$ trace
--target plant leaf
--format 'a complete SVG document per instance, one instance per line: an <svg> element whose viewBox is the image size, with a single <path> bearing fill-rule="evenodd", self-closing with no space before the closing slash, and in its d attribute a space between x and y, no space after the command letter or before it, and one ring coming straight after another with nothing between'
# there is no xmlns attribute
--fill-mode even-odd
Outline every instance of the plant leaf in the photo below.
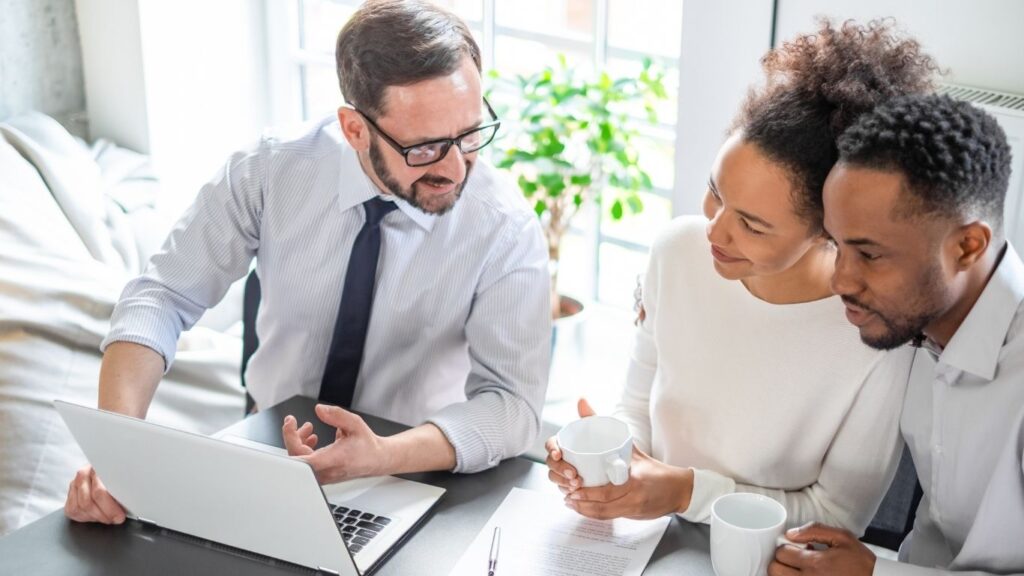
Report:
<svg viewBox="0 0 1024 576"><path fill-rule="evenodd" d="M616 199L613 203L610 210L613 220L620 220L623 216L624 211L622 203L620 200Z"/></svg>
<svg viewBox="0 0 1024 576"><path fill-rule="evenodd" d="M534 211L538 217L542 216L547 209L546 204L541 200L537 200L534 205Z"/></svg>

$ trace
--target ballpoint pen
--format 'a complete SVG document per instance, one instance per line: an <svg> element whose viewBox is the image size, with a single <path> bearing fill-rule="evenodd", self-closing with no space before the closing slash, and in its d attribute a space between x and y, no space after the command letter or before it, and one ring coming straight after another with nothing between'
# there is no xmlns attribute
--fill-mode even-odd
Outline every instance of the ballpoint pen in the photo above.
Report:
<svg viewBox="0 0 1024 576"><path fill-rule="evenodd" d="M498 551L499 553L501 535L500 534L500 527L496 526L493 533L488 563L488 576L495 576L495 571L498 559Z"/></svg>

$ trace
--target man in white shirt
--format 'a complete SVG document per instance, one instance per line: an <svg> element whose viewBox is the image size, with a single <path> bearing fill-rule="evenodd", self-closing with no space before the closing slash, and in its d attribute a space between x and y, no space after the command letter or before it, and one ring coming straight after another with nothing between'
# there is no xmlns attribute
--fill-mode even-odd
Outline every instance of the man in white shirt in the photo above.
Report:
<svg viewBox="0 0 1024 576"><path fill-rule="evenodd" d="M143 418L161 377L173 360L177 337L222 297L231 283L247 274L254 256L263 294L256 326L260 344L247 367L246 382L257 406L269 406L298 393L405 423L412 429L386 438L375 436L358 416L337 406L318 405L317 416L339 430L335 442L317 450L312 428L287 417L282 428L289 451L311 463L323 483L352 477L434 470L477 472L524 451L538 434L550 352L547 252L537 219L516 190L475 154L493 138L499 123L481 93L479 49L464 22L429 2L414 0L371 0L358 9L339 36L336 62L346 105L303 137L292 140L266 139L254 150L233 155L222 174L205 187L143 276L128 284L113 316L100 375L99 407ZM65 511L74 520L120 523L125 513L88 466L71 483Z"/></svg>
<svg viewBox="0 0 1024 576"><path fill-rule="evenodd" d="M824 191L825 226L839 248L832 289L846 302L848 320L859 327L862 339L871 346L887 350L911 341L920 346L900 422L924 491L913 530L900 548L900 563L877 558L850 533L814 524L792 530L786 535L795 542L825 544L823 551L781 546L768 573L774 576L798 574L849 575L1023 574L1024 566L1024 264L1003 234L1003 207L1010 171L1010 151L1004 133L990 115L964 102L936 95L898 98L865 115L839 138L840 160L828 178Z"/></svg>

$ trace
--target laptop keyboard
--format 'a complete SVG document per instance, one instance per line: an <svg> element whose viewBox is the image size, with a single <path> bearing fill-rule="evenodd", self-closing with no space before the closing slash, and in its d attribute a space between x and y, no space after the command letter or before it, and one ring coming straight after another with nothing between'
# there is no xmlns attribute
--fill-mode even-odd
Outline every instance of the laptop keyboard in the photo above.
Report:
<svg viewBox="0 0 1024 576"><path fill-rule="evenodd" d="M354 555L361 551L375 537L393 521L389 518L364 511L343 506L332 506L333 515L349 551Z"/></svg>

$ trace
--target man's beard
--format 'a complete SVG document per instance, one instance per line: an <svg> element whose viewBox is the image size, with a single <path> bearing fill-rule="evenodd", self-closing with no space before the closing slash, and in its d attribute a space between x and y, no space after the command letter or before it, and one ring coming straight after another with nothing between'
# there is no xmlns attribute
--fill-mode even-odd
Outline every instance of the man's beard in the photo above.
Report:
<svg viewBox="0 0 1024 576"><path fill-rule="evenodd" d="M438 206L427 206L425 201L416 192L416 184L431 185L445 185L453 183L450 179L426 174L414 182L407 188L402 188L388 169L382 153L376 142L372 140L369 151L371 165L380 180L390 193L404 200L414 207L426 213L440 216L448 212L455 204L461 196L472 167L471 162L466 162L466 170L464 180L457 185L449 202Z"/></svg>
<svg viewBox="0 0 1024 576"><path fill-rule="evenodd" d="M924 329L941 315L943 296L940 292L944 286L939 268L935 265L926 271L915 285L931 292L921 293L913 300L907 303L905 309L913 312L887 315L849 296L842 296L843 301L875 315L885 326L885 332L877 335L867 335L861 330L861 339L867 346L881 350L890 350L898 347L923 334Z"/></svg>

